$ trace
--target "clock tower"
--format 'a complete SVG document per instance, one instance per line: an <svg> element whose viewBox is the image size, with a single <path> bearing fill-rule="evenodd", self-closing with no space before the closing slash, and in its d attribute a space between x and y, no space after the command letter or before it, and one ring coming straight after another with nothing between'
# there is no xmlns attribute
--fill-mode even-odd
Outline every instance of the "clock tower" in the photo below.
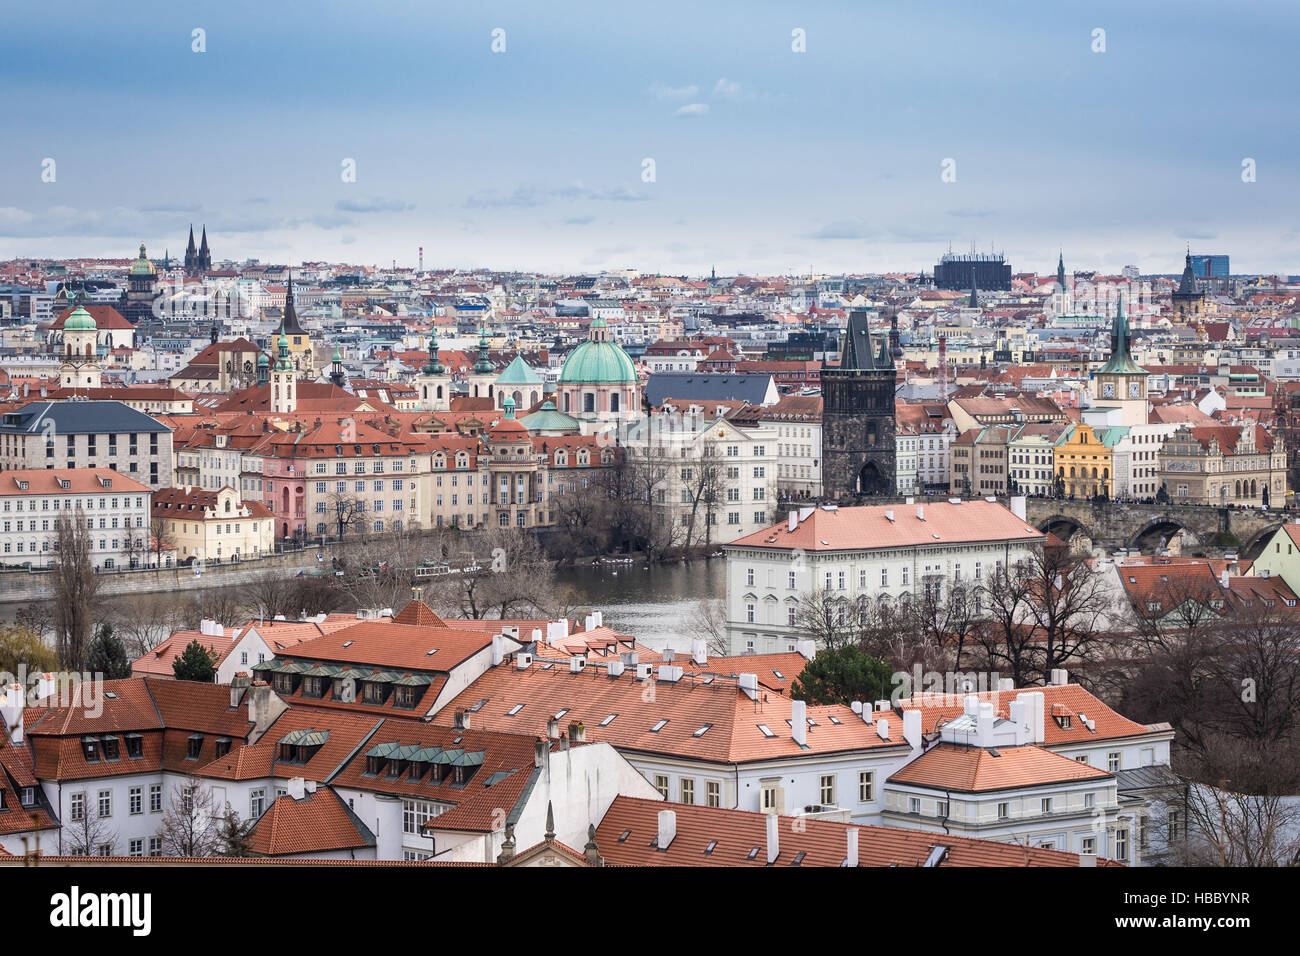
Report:
<svg viewBox="0 0 1300 956"><path fill-rule="evenodd" d="M1112 325L1110 357L1106 364L1094 374L1094 398L1097 406L1120 407L1123 427L1148 423L1147 380L1149 373L1133 360L1130 353L1130 332L1121 297Z"/></svg>

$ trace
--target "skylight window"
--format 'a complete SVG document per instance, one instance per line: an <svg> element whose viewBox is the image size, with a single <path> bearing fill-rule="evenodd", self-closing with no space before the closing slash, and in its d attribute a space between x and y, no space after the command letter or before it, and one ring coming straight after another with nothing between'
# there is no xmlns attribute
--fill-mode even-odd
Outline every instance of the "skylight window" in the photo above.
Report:
<svg viewBox="0 0 1300 956"><path fill-rule="evenodd" d="M625 829L620 835L616 841L622 843L627 840L630 835L630 829Z"/></svg>
<svg viewBox="0 0 1300 956"><path fill-rule="evenodd" d="M650 732L656 733L660 731L669 721L668 719L660 719L655 725L650 728Z"/></svg>
<svg viewBox="0 0 1300 956"><path fill-rule="evenodd" d="M342 646L344 648L351 647L354 643L354 641L350 640L345 642Z"/></svg>
<svg viewBox="0 0 1300 956"><path fill-rule="evenodd" d="M558 720L562 719L566 714L570 712L570 709L566 708L562 709L555 714L553 719Z"/></svg>
<svg viewBox="0 0 1300 956"><path fill-rule="evenodd" d="M796 854L791 864L793 866L800 866L806 854L806 851L801 851Z"/></svg>
<svg viewBox="0 0 1300 956"><path fill-rule="evenodd" d="M835 725L840 725L841 721L832 714L829 718L830 722Z"/></svg>
<svg viewBox="0 0 1300 956"><path fill-rule="evenodd" d="M711 675L704 678L701 682L702 684L707 685L711 684L715 680L714 676Z"/></svg>
<svg viewBox="0 0 1300 956"><path fill-rule="evenodd" d="M473 712L478 712L487 702L487 698L479 700L476 704L468 709Z"/></svg>
<svg viewBox="0 0 1300 956"><path fill-rule="evenodd" d="M754 860L757 856L759 851L759 847L753 846L747 855L747 860Z"/></svg>
<svg viewBox="0 0 1300 956"><path fill-rule="evenodd" d="M608 726L618 716L617 713L611 713L604 718L599 724L598 726L603 727Z"/></svg>
<svg viewBox="0 0 1300 956"><path fill-rule="evenodd" d="M434 648L426 652L426 657L432 656L438 652L438 648Z"/></svg>
<svg viewBox="0 0 1300 956"><path fill-rule="evenodd" d="M712 724L710 723L706 723L693 732L692 736L697 738L701 737L711 728Z"/></svg>
<svg viewBox="0 0 1300 956"><path fill-rule="evenodd" d="M779 679L784 679L782 674L780 670L774 669L773 668L772 673Z"/></svg>
<svg viewBox="0 0 1300 956"><path fill-rule="evenodd" d="M518 714L522 710L525 705L521 703L515 705L506 712L506 716L513 716Z"/></svg>
<svg viewBox="0 0 1300 956"><path fill-rule="evenodd" d="M772 738L777 735L765 724L758 724L758 728L766 738Z"/></svg>
<svg viewBox="0 0 1300 956"><path fill-rule="evenodd" d="M704 855L711 855L714 851L719 842L715 840L708 841L708 843L704 851Z"/></svg>

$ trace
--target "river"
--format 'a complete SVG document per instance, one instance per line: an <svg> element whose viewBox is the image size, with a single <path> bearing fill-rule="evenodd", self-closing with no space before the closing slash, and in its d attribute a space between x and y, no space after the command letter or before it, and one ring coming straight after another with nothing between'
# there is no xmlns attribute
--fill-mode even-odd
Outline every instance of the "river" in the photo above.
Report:
<svg viewBox="0 0 1300 956"><path fill-rule="evenodd" d="M573 602L602 612L604 623L656 650L670 647L677 651L690 652L691 622L698 613L699 601L710 598L725 598L725 559L717 558L710 560L697 560L687 564L677 563L648 566L642 563L616 566L578 566L557 571L557 584L571 588Z"/></svg>

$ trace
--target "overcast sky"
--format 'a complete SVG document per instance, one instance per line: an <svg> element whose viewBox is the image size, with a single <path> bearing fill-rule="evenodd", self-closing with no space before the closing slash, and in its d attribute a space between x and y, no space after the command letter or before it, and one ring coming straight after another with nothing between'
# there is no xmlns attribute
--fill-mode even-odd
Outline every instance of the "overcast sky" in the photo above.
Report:
<svg viewBox="0 0 1300 956"><path fill-rule="evenodd" d="M1231 254L1234 272L1300 272L1300 182L1295 105L1300 3L1054 0L1020 3L909 0L891 3L741 0L625 2L189 2L10 4L0 40L0 87L7 93L0 156L0 256L132 256L142 240L152 255L183 253L188 226L206 223L215 258L414 264L421 244L427 265L581 271L626 267L673 273L927 270L947 247L1004 250L1016 270L1052 271L1062 246L1068 268L1177 273L1188 240L1194 252ZM206 30L206 53L191 52L193 29ZM1242 183L1244 158L1255 160L1257 182ZM492 53L493 29L504 30L505 53ZM44 159L55 160L55 182L41 182ZM341 181L345 159L355 160L356 182ZM956 182L941 181L944 160L955 161ZM1096 28L1105 30L1105 53L1092 52ZM806 53L791 50L796 28L806 36ZM654 182L642 181L645 159L654 160Z"/></svg>

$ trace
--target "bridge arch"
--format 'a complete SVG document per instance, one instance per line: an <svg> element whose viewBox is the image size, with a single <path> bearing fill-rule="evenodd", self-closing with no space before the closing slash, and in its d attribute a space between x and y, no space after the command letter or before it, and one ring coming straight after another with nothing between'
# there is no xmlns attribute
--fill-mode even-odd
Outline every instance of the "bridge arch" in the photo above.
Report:
<svg viewBox="0 0 1300 956"><path fill-rule="evenodd" d="M1261 528L1243 542L1238 551L1239 558L1243 560L1254 560L1259 557L1269 539L1284 526L1285 522L1279 522L1274 524Z"/></svg>
<svg viewBox="0 0 1300 956"><path fill-rule="evenodd" d="M1092 530L1073 517L1062 513L1057 513L1041 521L1037 526L1040 531L1053 534L1068 544L1076 534L1081 534L1091 540L1096 540Z"/></svg>
<svg viewBox="0 0 1300 956"><path fill-rule="evenodd" d="M1126 546L1130 549L1145 550L1154 550L1180 532L1184 534L1184 540L1190 544L1199 544L1199 538L1194 530L1170 514L1161 514L1148 521L1128 539Z"/></svg>

